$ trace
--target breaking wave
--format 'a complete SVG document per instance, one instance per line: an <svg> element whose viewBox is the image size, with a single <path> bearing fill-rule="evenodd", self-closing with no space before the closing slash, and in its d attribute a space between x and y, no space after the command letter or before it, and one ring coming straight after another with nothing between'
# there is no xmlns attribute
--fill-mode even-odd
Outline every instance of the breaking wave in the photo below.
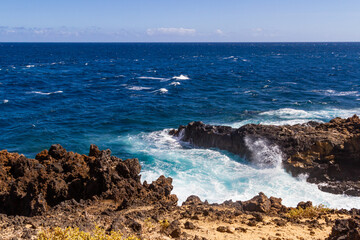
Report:
<svg viewBox="0 0 360 240"><path fill-rule="evenodd" d="M180 80L189 80L190 78L186 75L182 75L182 74L178 76L174 76L173 79Z"/></svg>
<svg viewBox="0 0 360 240"><path fill-rule="evenodd" d="M347 208L360 207L359 198L341 195L335 195L320 191L316 185L306 182L306 177L298 178L292 177L280 167L281 153L276 146L270 146L260 139L246 141L249 147L255 155L256 164L251 164L237 156L231 154L225 151L210 149L195 148L168 134L169 129L147 133L142 133L135 135L121 136L116 140L126 147L128 152L139 158L142 163L142 180L150 182L157 179L161 175L172 177L174 186L173 193L178 196L180 205L189 195L196 194L203 200L207 200L212 203L219 203L229 199L236 200L247 200L262 191L269 196L281 197L286 206L296 206L299 201L311 201L315 204L322 204L334 208Z"/></svg>
<svg viewBox="0 0 360 240"><path fill-rule="evenodd" d="M288 108L280 108L282 109L261 112L255 115L248 119L239 122L224 124L237 128L250 123L270 125L292 125L305 123L311 121L323 122L328 121L336 117L340 117L345 118L353 116L355 114L360 115L360 108L348 109L343 109L331 108L319 110L303 110Z"/></svg>
<svg viewBox="0 0 360 240"><path fill-rule="evenodd" d="M28 93L34 94L45 95L58 94L63 93L63 91L59 91L49 92L33 91L32 91Z"/></svg>

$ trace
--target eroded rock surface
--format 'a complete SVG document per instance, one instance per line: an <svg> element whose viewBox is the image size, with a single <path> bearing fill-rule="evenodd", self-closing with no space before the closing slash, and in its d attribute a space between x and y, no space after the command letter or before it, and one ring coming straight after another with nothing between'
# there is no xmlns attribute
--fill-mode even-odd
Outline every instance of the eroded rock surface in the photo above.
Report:
<svg viewBox="0 0 360 240"><path fill-rule="evenodd" d="M266 156L259 155L265 147L274 152L278 151L282 156L282 163L285 169L293 175L308 174L308 182L317 183L320 189L324 191L339 194L346 194L356 196L360 196L360 118L355 115L347 119L336 118L327 123L310 122L303 124L278 126L255 124L249 124L236 129L225 126L217 126L207 125L201 122L192 122L185 126L181 126L176 130L171 130L169 134L179 137L183 141L189 142L195 146L209 148L219 148L241 156L251 161L266 163Z"/></svg>
<svg viewBox="0 0 360 240"><path fill-rule="evenodd" d="M354 217L347 219L340 219L336 220L335 224L332 229L332 231L328 239L329 240L339 240L343 239L352 240L360 240L360 216L354 216Z"/></svg>
<svg viewBox="0 0 360 240"><path fill-rule="evenodd" d="M114 200L117 204L119 209L126 209L129 205L162 204L169 207L177 204L177 197L171 194L172 186L172 179L161 176L155 182L140 184L140 173L141 167L137 159L122 160L112 155L110 149L101 151L95 145L91 145L89 155L81 155L77 153L66 151L61 145L52 145L49 150L45 150L36 155L36 159L30 159L16 153L10 153L5 150L0 151L0 214L31 216L42 214L63 201L73 199L77 201L81 199L90 199L95 197Z"/></svg>

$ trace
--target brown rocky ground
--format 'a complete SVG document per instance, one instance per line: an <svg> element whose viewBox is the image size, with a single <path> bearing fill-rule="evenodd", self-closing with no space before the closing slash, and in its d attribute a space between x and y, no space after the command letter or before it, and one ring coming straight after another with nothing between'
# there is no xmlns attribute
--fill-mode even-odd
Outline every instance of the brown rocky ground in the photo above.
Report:
<svg viewBox="0 0 360 240"><path fill-rule="evenodd" d="M203 202L196 196L191 196L179 207L176 196L171 194L172 180L163 176L149 184L140 182L140 166L137 159L122 160L111 155L110 150L100 151L96 146L92 145L88 156L67 151L59 145L53 145L49 151L45 150L38 154L35 159L29 159L16 153L0 152L0 239L35 239L39 232L56 227L77 227L84 231L91 231L96 225L108 231L121 231L126 236L136 236L143 239L307 239L359 239L360 233L359 210L346 211L312 207L310 202L299 204L297 209L289 208L281 204L281 199L273 197L269 198L262 193L247 201L227 201L221 204L210 204Z"/></svg>

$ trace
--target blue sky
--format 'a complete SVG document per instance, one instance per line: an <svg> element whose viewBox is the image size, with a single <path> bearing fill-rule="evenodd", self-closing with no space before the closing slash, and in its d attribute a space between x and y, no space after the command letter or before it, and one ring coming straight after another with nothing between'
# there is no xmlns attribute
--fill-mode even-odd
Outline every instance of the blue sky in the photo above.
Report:
<svg viewBox="0 0 360 240"><path fill-rule="evenodd" d="M0 42L17 41L24 42L28 41L51 42L140 42L203 42L223 41L242 42L312 41L360 41L360 0L237 0L191 0L178 1L172 0L64 0L59 1L51 0L1 0L0 15Z"/></svg>

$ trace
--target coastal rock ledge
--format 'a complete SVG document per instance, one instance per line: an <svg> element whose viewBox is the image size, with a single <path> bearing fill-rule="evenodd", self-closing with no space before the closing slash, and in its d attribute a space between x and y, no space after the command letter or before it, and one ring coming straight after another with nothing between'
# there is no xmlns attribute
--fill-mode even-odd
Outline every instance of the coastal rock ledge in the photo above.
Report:
<svg viewBox="0 0 360 240"><path fill-rule="evenodd" d="M89 155L83 155L65 150L60 144L51 145L50 150L44 150L36 155L35 159L30 159L17 153L11 153L5 150L0 151L0 212L9 215L33 216L43 214L55 206L67 200L73 200L77 201L89 199L96 199L111 200L115 202L118 209L124 209L131 205L140 205L159 204L165 206L176 206L178 200L176 195L170 194L173 188L172 179L161 176L155 181L150 184L140 181L140 173L141 167L137 158L124 160L111 155L110 149L100 151L97 146L91 144Z"/></svg>
<svg viewBox="0 0 360 240"><path fill-rule="evenodd" d="M89 155L80 154L65 150L62 146L56 144L36 155L34 160L17 153L11 153L5 150L0 151L0 240L27 239L86 239L116 239L141 240L139 239L222 240L253 239L343 239L356 240L360 239L360 209L343 210L330 209L319 206L313 206L311 201L298 203L296 208L283 206L281 198L267 196L262 192L247 201L235 201L229 200L222 203L209 203L194 195L188 197L180 206L176 195L172 194L172 179L161 176L151 183L141 183L140 174L141 167L137 158L124 160L111 155L110 149L100 151L97 146L91 144ZM110 238L113 233L117 237Z"/></svg>
<svg viewBox="0 0 360 240"><path fill-rule="evenodd" d="M320 190L336 194L345 194L355 196L360 196L360 120L358 116L354 116L346 119L336 118L327 123L310 122L303 124L276 126L272 125L248 124L236 129L228 126L214 126L205 124L202 122L192 122L185 126L181 126L176 130L171 130L169 133L183 141L188 142L197 147L214 148L225 150L245 158L249 161L267 163L266 154L262 156L259 152L264 152L263 147L273 151L278 151L282 156L282 164L285 169L295 177L306 173L308 182L317 183Z"/></svg>

